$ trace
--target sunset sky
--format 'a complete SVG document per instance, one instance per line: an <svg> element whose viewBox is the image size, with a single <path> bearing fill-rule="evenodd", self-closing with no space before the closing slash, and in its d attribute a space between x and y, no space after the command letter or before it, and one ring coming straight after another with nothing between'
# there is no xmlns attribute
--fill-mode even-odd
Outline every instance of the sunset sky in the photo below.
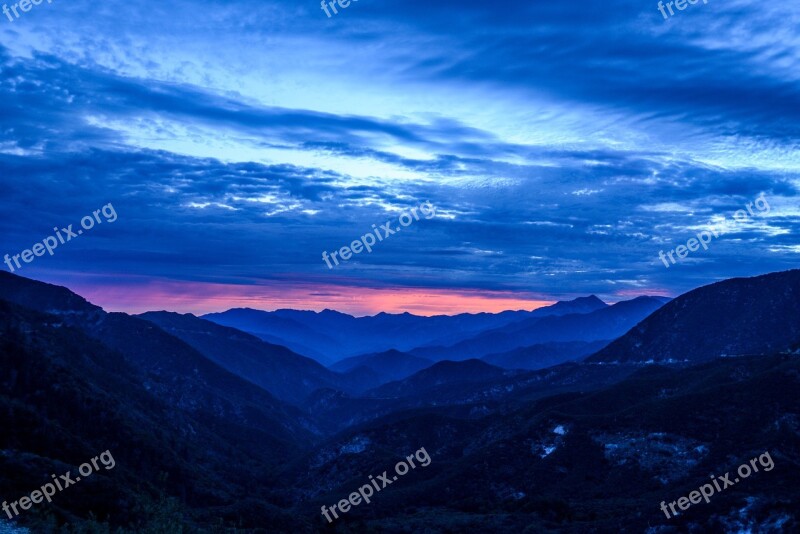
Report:
<svg viewBox="0 0 800 534"><path fill-rule="evenodd" d="M729 0L698 3L664 21L655 1L560 2L359 0L329 19L316 1L143 2L58 0L42 3L14 20L0 19L0 255L18 253L111 202L119 215L15 271L21 275L64 285L109 310L135 312L157 309L202 313L233 307L331 309L362 315L383 311L428 314L529 309L562 299L594 294L610 302L645 294L675 295L719 279L797 268L800 170L800 3ZM763 194L770 207L669 269L657 258ZM435 217L417 222L331 270L321 258L426 201L437 207Z"/></svg>

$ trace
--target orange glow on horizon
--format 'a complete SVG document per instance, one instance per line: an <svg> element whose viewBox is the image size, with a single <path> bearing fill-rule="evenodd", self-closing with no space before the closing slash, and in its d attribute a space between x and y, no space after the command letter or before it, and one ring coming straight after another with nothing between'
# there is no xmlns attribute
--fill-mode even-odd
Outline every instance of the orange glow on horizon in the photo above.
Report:
<svg viewBox="0 0 800 534"><path fill-rule="evenodd" d="M96 276L74 273L51 283L61 284L108 311L120 311L133 314L161 310L199 315L245 307L270 311L284 308L319 311L327 308L357 316L372 315L382 312L391 313L409 313L426 316L484 312L493 313L509 310L531 310L554 303L535 295L516 292L462 289L402 288L371 288L325 284L303 284L281 283L245 285L148 279L142 279L128 275L114 276Z"/></svg>

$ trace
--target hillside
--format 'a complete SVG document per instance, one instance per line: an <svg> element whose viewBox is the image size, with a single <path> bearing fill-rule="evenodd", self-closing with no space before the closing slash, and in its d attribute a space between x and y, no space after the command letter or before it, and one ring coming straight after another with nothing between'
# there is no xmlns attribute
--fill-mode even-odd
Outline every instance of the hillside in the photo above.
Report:
<svg viewBox="0 0 800 534"><path fill-rule="evenodd" d="M590 362L681 361L700 362L718 357L748 354L765 354L790 350L800 342L800 269L749 278L736 278L701 287L678 297L649 317L627 334L589 358Z"/></svg>
<svg viewBox="0 0 800 534"><path fill-rule="evenodd" d="M353 393L361 391L375 385L373 375L363 376L360 381L357 375L344 375L327 369L312 359L299 355L284 347L268 343L252 335L186 314L186 315L164 312L149 312L138 316L157 325L163 330L182 340L215 363L263 388L282 400L300 405L315 389L334 388Z"/></svg>
<svg viewBox="0 0 800 534"><path fill-rule="evenodd" d="M487 363L508 369L519 369L536 370L554 366L569 361L576 361L596 352L610 343L605 340L587 342L583 341L546 343L523 347L504 352L490 354L480 359Z"/></svg>
<svg viewBox="0 0 800 534"><path fill-rule="evenodd" d="M382 383L403 379L421 370L433 365L433 361L394 350L379 353L362 355L344 359L331 366L331 370L339 372L349 372L365 366L379 376Z"/></svg>
<svg viewBox="0 0 800 534"><path fill-rule="evenodd" d="M243 493L269 501L274 484L270 458L277 456L288 458L298 453L297 444L312 437L297 424L299 413L281 409L268 397L254 397L251 404L238 404L237 409L250 414L243 418L230 416L225 424L201 405L190 406L160 394L158 383L180 385L166 374L148 377L121 354L66 323L61 316L41 314L0 299L0 426L0 492L5 498L22 496L50 480L49 473L77 472L77 466L108 449L117 463L112 471L103 470L59 495L47 509L35 509L24 517L34 532L51 532L50 521L74 521L91 516L115 525L137 526L138 531L165 527L179 519L189 526L222 519L234 523L246 517L247 502L238 500ZM288 527L294 521L281 510L265 505L260 520ZM217 397L213 402L223 414L233 407L236 398ZM170 497L181 499L170 504Z"/></svg>
<svg viewBox="0 0 800 534"><path fill-rule="evenodd" d="M365 395L369 397L381 398L404 397L418 397L436 388L458 384L479 383L515 374L479 360L468 360L458 362L446 361L437 363L412 375L405 379L389 383L369 391Z"/></svg>
<svg viewBox="0 0 800 534"><path fill-rule="evenodd" d="M727 532L750 528L762 532L795 532L800 526L796 503L800 502L800 422L796 415L800 409L800 359L796 355L724 359L687 370L647 366L620 383L594 392L551 396L507 412L503 410L481 419L467 418L468 409L458 413L449 408L425 408L388 416L336 436L286 471L304 513L318 513L320 504L329 504L362 481L363 473L378 473L423 445L432 459L429 467L414 470L369 506L353 509L344 522L351 531L427 531L554 532L574 534L589 532ZM682 515L667 520L659 503L673 501L708 482L710 473L721 476L768 451L775 469L762 470ZM330 483L324 488L315 483L322 476Z"/></svg>

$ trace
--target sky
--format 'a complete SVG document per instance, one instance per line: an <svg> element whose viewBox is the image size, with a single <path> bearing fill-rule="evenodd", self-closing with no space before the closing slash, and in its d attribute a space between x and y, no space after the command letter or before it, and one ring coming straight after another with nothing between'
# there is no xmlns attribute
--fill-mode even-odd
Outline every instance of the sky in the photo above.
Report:
<svg viewBox="0 0 800 534"><path fill-rule="evenodd" d="M0 254L16 255L72 224L77 232L82 218L111 203L115 217L97 216L93 227L27 263L0 267L25 276L68 287L108 310L134 313L162 309L199 314L233 307L335 309L356 315L406 311L425 315L535 308L554 301L595 294L611 303L644 294L674 296L713 281L795 268L800 257L798 189L800 185L800 3L712 0L662 15L655 1L562 2L357 0L328 17L315 0L194 2L52 0L0 19ZM424 203L436 210L330 269L322 257L362 237ZM725 233L673 264L658 258L712 226ZM733 223L732 215L760 196L764 207Z"/></svg>

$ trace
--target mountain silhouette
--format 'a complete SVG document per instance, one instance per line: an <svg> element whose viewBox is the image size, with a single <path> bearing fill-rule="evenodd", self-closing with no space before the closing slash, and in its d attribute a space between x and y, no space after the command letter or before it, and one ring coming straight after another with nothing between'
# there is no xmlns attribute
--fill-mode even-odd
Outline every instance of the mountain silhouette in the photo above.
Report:
<svg viewBox="0 0 800 534"><path fill-rule="evenodd" d="M543 343L580 341L588 342L614 339L623 334L669 300L662 297L639 297L629 301L624 301L587 313L537 317L529 318L514 322L499 328L486 331L448 347L421 347L410 351L414 355L435 360L461 360L473 358L481 358L491 354Z"/></svg>
<svg viewBox="0 0 800 534"><path fill-rule="evenodd" d="M382 383L403 379L434 364L432 360L421 358L394 350L357 356L344 359L331 366L331 370L339 372L350 372L360 367L364 367L374 372Z"/></svg>
<svg viewBox="0 0 800 534"><path fill-rule="evenodd" d="M697 362L724 356L751 354L764 354L787 351L800 344L800 269L754 277L729 279L693 290L671 301L627 333L588 359L593 362L666 361L671 360Z"/></svg>
<svg viewBox="0 0 800 534"><path fill-rule="evenodd" d="M271 344L247 333L198 318L193 315L164 312L149 312L138 316L157 325L163 330L180 339L211 360L231 372L260 386L282 400L299 405L315 390L323 388L334 388L353 393L363 390L374 384L376 379L373 375L355 374L346 375L329 370L314 360L297 354L284 347Z"/></svg>
<svg viewBox="0 0 800 534"><path fill-rule="evenodd" d="M590 312L609 307L594 295L558 303L531 311L510 311L494 314L486 313L425 317L407 313L397 314L380 313L370 317L356 317L330 310L320 312L289 310L279 310L272 312L249 309L232 309L225 312L208 314L201 318L253 334L268 342L285 346L300 354L313 358L327 366L344 358L394 350L405 352L424 345L452 344L485 331L527 319Z"/></svg>
<svg viewBox="0 0 800 534"><path fill-rule="evenodd" d="M20 519L35 532L49 532L69 522L78 532L107 532L122 526L129 532L217 531L224 523L244 532L321 532L330 528L319 516L320 506L333 504L424 446L433 462L410 472L366 507L354 508L335 528L353 532L463 532L725 532L748 525L774 531L797 531L800 469L800 326L800 270L726 281L695 289L673 300L645 297L608 306L591 299L549 309L585 313L507 312L498 317L429 318L380 314L365 321L335 312L279 312L279 319L301 325L321 319L346 331L356 325L374 329L423 328L413 339L461 337L467 322L477 326L476 340L548 339L502 352L501 342L486 358L504 364L555 365L533 370L505 369L477 359L435 362L398 350L362 354L334 364L343 374L262 338L187 314L150 312L137 316L107 312L64 288L0 272L0 494L21 497L50 479L48 474L66 472L105 450L113 452L118 465L60 494L44 514L32 513ZM658 504L672 501L767 452L774 461L774 470L760 472L680 515L667 520ZM590 338L620 331L622 336L581 361L587 350L609 342ZM455 332L433 331L445 324L460 325Z"/></svg>

